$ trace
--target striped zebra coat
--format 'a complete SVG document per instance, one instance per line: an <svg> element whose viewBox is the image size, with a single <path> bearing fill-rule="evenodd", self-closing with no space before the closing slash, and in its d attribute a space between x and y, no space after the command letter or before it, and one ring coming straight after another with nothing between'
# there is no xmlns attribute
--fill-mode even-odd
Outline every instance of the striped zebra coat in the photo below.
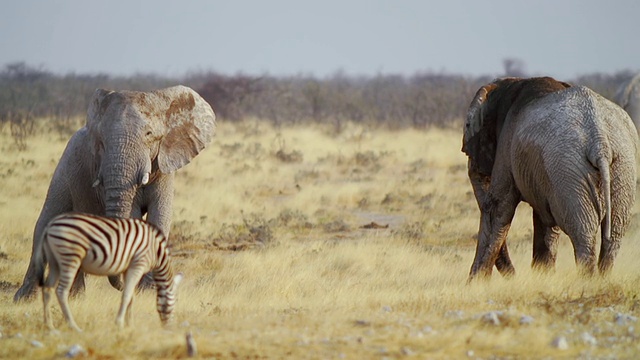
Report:
<svg viewBox="0 0 640 360"><path fill-rule="evenodd" d="M56 294L63 313L70 327L76 330L81 331L75 322L69 309L68 300L71 287L79 269L89 274L106 276L124 274L124 286L120 308L115 323L121 327L130 320L131 308L135 287L145 273L151 271L156 284L157 294L157 310L164 325L171 319L176 299L177 287L182 278L182 273L174 275L166 237L158 228L147 222L139 219L117 219L79 213L66 213L52 219L43 233L42 248L38 251L43 251L49 265L49 274L45 281L44 272L44 265L38 268L38 276L43 295L44 315L45 322L50 329L54 328L49 311L50 289L57 285Z"/></svg>

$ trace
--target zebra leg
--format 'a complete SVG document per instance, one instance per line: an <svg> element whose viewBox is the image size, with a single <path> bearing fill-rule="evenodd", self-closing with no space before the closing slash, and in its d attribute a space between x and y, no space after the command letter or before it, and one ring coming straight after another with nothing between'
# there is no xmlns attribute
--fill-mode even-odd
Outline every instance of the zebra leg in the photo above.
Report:
<svg viewBox="0 0 640 360"><path fill-rule="evenodd" d="M60 272L60 278L56 293L61 308L65 318L71 328L79 332L82 332L74 320L69 307L68 300L70 292L71 287L74 279L79 269L77 267L68 268L65 272Z"/></svg>
<svg viewBox="0 0 640 360"><path fill-rule="evenodd" d="M50 330L54 330L55 328L52 321L49 310L50 292L51 289L43 285L42 290L43 301L44 317L44 321L47 326Z"/></svg>
<svg viewBox="0 0 640 360"><path fill-rule="evenodd" d="M124 275L124 290L122 296L121 305L116 319L116 323L121 329L124 325L125 316L131 316L127 314L130 309L130 307L136 286L144 274L144 270L140 266L136 266L136 264L132 263L129 268Z"/></svg>
<svg viewBox="0 0 640 360"><path fill-rule="evenodd" d="M51 331L55 329L51 316L50 311L50 307L51 289L55 286L58 279L59 273L59 267L57 261L52 254L45 249L46 254L47 258L52 259L49 263L49 273L46 279L42 284L43 309L44 315L44 321L47 326Z"/></svg>
<svg viewBox="0 0 640 360"><path fill-rule="evenodd" d="M132 316L131 315L132 311L133 297L132 297L127 308L125 318L125 322L126 326L131 326L132 324L131 320Z"/></svg>

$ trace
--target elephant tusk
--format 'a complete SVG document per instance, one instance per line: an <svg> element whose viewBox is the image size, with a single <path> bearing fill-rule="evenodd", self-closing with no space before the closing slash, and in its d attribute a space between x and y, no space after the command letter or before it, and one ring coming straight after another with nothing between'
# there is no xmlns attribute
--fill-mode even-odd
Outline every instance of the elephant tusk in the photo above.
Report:
<svg viewBox="0 0 640 360"><path fill-rule="evenodd" d="M149 181L149 174L148 172L144 174L141 182L142 185L147 185Z"/></svg>
<svg viewBox="0 0 640 360"><path fill-rule="evenodd" d="M98 186L101 182L100 178L98 177L92 184L92 188L94 188Z"/></svg>

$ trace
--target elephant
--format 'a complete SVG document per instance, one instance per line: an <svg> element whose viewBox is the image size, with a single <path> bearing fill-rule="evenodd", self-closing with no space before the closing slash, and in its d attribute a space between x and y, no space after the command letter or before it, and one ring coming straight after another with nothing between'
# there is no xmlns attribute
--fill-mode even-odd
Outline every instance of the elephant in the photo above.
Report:
<svg viewBox="0 0 640 360"><path fill-rule="evenodd" d="M207 146L215 135L216 123L213 108L197 93L187 86L176 86L149 92L95 90L89 104L85 126L78 130L70 139L53 174L43 206L35 226L30 263L21 286L14 296L14 301L32 298L38 283L36 269L47 261L34 255L36 249L42 245L42 234L49 221L58 214L72 211L119 218L141 218L146 215L146 220L160 228L165 235L169 236L171 221L175 171L187 164ZM84 289L84 275L79 275L74 285L76 291ZM115 288L121 287L121 279L111 277L110 282Z"/></svg>
<svg viewBox="0 0 640 360"><path fill-rule="evenodd" d="M621 84L616 93L614 99L614 101L628 113L637 129L640 129L640 73Z"/></svg>
<svg viewBox="0 0 640 360"><path fill-rule="evenodd" d="M610 271L629 221L635 200L636 162L638 147L638 135L629 115L618 106L586 87L575 86L547 77L530 78L501 78L481 87L477 92L469 107L464 130L462 151L468 156L468 176L481 213L475 255L469 275L469 281L479 278L489 278L495 265L502 274L513 274L513 267L506 246L506 238L517 206L522 200L533 208L533 256L532 265L533 269L554 270L557 251L557 240L561 230L567 234L573 246L575 260L580 273L586 276L596 273L596 233L601 228L601 244L598 265L599 272L604 275Z"/></svg>

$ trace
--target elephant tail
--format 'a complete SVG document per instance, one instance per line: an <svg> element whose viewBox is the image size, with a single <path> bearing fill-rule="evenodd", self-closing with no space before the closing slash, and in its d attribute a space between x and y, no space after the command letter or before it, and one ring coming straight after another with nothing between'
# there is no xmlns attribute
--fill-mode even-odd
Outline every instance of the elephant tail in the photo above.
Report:
<svg viewBox="0 0 640 360"><path fill-rule="evenodd" d="M611 229L612 225L611 216L611 182L610 173L609 162L606 157L600 157L597 161L597 166L600 172L601 176L601 181L602 191L604 199L605 205L605 220L602 226L602 233L607 241L611 239Z"/></svg>

